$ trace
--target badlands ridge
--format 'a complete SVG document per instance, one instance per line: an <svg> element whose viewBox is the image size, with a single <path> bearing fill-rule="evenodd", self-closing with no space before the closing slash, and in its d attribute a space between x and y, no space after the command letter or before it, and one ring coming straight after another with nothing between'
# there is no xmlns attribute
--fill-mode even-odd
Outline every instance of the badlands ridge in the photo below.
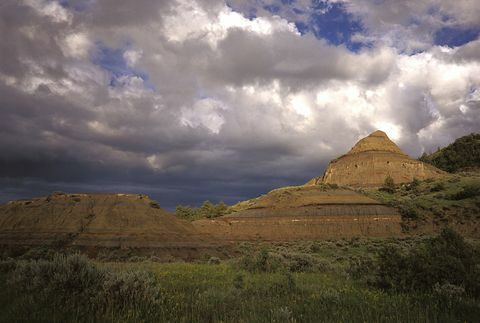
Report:
<svg viewBox="0 0 480 323"><path fill-rule="evenodd" d="M211 245L220 242L247 240L274 240L323 239L368 236L376 237L402 235L401 217L396 209L355 192L352 187L381 186L389 175L397 183L411 182L414 178L423 179L444 176L444 171L410 158L381 131L377 131L360 141L346 154L332 161L323 176L314 178L303 186L280 188L258 198L238 203L232 207L233 213L219 218L199 220L192 222L185 221L160 208L155 202L145 195L125 194L75 194L55 193L43 198L13 201L0 206L0 245L21 245L56 244L61 246L159 248L170 247L180 248Z"/></svg>

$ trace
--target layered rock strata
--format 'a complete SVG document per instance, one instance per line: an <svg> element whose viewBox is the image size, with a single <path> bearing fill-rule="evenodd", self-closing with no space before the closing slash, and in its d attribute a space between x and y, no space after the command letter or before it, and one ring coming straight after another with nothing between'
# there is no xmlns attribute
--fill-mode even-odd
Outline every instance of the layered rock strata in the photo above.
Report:
<svg viewBox="0 0 480 323"><path fill-rule="evenodd" d="M401 217L396 210L350 190L329 188L325 186L304 186L278 189L258 198L240 203L234 206L235 212L228 216L210 220L199 220L192 223L201 232L206 233L223 240L238 241L258 240L273 241L302 240L313 240L358 237L380 237L401 235Z"/></svg>
<svg viewBox="0 0 480 323"><path fill-rule="evenodd" d="M13 201L0 206L0 244L35 245L45 245L54 244L74 246L127 247L149 248L168 247L197 246L208 243L208 237L198 233L191 223L179 219L160 208L158 204L145 195L127 194L72 194L56 193L44 198Z"/></svg>
<svg viewBox="0 0 480 323"><path fill-rule="evenodd" d="M414 178L421 180L444 176L445 172L433 166L411 158L407 155L381 131L376 131L362 139L346 154L330 162L323 176L313 179L306 184L309 185L316 185L320 183L333 184L337 184L343 186L366 187L371 186L373 187L382 185L387 177L391 177L396 184L412 182Z"/></svg>

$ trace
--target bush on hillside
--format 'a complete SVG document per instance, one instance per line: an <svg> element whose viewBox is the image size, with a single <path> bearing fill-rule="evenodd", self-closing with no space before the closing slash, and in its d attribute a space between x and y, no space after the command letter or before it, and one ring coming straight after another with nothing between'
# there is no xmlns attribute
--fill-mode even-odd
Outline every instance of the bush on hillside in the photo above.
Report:
<svg viewBox="0 0 480 323"><path fill-rule="evenodd" d="M430 191L433 192L439 192L444 190L445 189L445 185L441 182L437 183L431 187Z"/></svg>
<svg viewBox="0 0 480 323"><path fill-rule="evenodd" d="M383 186L380 189L380 191L383 191L392 194L395 192L395 184L393 179L391 176L387 176L385 179Z"/></svg>
<svg viewBox="0 0 480 323"><path fill-rule="evenodd" d="M480 296L480 263L478 251L464 241L463 237L452 230L447 228L442 231L440 235L424 242L417 247L411 249L406 253L401 252L398 248L390 246L383 249L379 254L376 284L383 288L403 291L426 290L433 290L434 286L448 284L461 287L474 296Z"/></svg>
<svg viewBox="0 0 480 323"><path fill-rule="evenodd" d="M478 185L471 184L464 187L458 192L451 195L450 198L453 200L461 200L478 196L480 195L480 185L476 184Z"/></svg>
<svg viewBox="0 0 480 323"><path fill-rule="evenodd" d="M209 201L205 201L200 208L196 208L189 206L177 205L175 214L180 217L191 221L204 218L214 218L225 215L230 213L230 208L223 202L217 203L219 204L214 204Z"/></svg>
<svg viewBox="0 0 480 323"><path fill-rule="evenodd" d="M415 178L413 178L412 182L409 183L405 185L405 189L408 191L413 190L413 191L417 191L421 183L421 181L419 179Z"/></svg>
<svg viewBox="0 0 480 323"><path fill-rule="evenodd" d="M176 216L189 220L193 219L196 213L194 209L195 208L189 207L191 206L178 205L176 208L175 212Z"/></svg>
<svg viewBox="0 0 480 323"><path fill-rule="evenodd" d="M420 216L419 212L418 211L414 205L407 203L402 204L398 205L398 209L403 219L408 219L415 220L419 218Z"/></svg>

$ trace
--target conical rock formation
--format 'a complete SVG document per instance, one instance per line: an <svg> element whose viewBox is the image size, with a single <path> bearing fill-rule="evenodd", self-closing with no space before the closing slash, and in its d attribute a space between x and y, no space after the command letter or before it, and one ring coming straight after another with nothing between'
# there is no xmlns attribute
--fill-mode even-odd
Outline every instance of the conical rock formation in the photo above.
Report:
<svg viewBox="0 0 480 323"><path fill-rule="evenodd" d="M414 178L421 180L443 176L445 172L430 165L411 158L407 155L393 142L388 137L383 131L376 131L362 139L346 154L330 162L323 176L310 181L306 185L315 185L320 183L331 184L337 184L343 186L381 186L387 177L391 177L395 183L405 183L413 181Z"/></svg>

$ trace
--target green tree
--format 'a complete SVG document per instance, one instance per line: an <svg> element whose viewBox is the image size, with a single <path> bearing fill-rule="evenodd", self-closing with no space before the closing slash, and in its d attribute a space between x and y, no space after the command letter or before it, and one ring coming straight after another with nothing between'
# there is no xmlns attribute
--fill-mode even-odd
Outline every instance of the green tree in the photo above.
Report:
<svg viewBox="0 0 480 323"><path fill-rule="evenodd" d="M210 218L214 217L215 207L211 202L207 200L208 201L204 201L199 211L200 213L200 217L205 218Z"/></svg>
<svg viewBox="0 0 480 323"><path fill-rule="evenodd" d="M208 200L204 202L200 208L195 208L188 206L178 205L176 208L176 214L177 216L191 221L203 218L214 218L228 214L230 211L230 207L223 202L221 202L215 205Z"/></svg>
<svg viewBox="0 0 480 323"><path fill-rule="evenodd" d="M188 206L178 205L176 208L175 214L179 217L189 220L190 220L194 219L195 215L195 211L192 207Z"/></svg>
<svg viewBox="0 0 480 323"><path fill-rule="evenodd" d="M228 213L229 207L222 201L216 205L215 208L214 217L217 217L222 216Z"/></svg>
<svg viewBox="0 0 480 323"><path fill-rule="evenodd" d="M387 176L382 187L381 186L381 190L392 194L395 192L395 184L393 179L391 176Z"/></svg>

